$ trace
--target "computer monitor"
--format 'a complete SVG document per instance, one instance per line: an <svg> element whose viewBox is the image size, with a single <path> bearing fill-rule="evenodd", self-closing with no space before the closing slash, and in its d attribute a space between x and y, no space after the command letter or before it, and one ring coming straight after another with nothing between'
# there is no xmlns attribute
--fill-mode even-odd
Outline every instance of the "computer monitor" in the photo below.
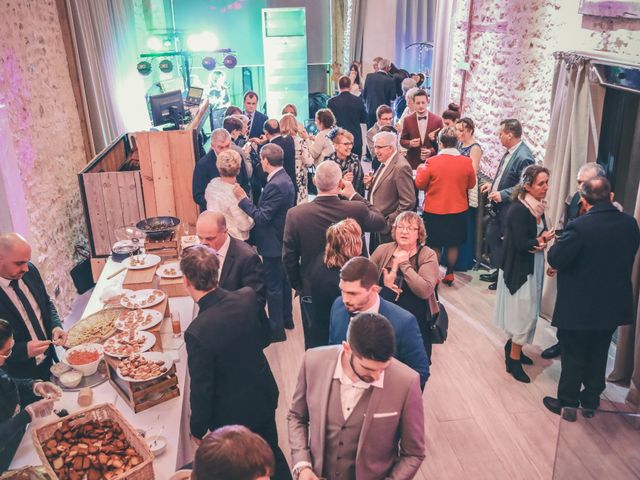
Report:
<svg viewBox="0 0 640 480"><path fill-rule="evenodd" d="M177 126L183 121L185 111L183 98L180 89L175 91L154 95L149 97L150 107L153 125L158 126L163 124L172 123Z"/></svg>
<svg viewBox="0 0 640 480"><path fill-rule="evenodd" d="M193 86L189 88L185 102L185 104L190 105L199 105L201 101L204 89L200 87L195 87Z"/></svg>

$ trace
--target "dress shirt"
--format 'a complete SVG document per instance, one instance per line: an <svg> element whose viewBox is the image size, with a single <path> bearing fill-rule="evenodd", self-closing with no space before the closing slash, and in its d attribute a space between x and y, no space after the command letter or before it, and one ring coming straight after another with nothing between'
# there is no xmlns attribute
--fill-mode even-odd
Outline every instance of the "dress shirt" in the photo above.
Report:
<svg viewBox="0 0 640 480"><path fill-rule="evenodd" d="M492 186L492 191L498 191L498 186L504 173L504 172L514 153L517 149L522 143L522 140L515 145L508 149L496 175L495 179Z"/></svg>
<svg viewBox="0 0 640 480"><path fill-rule="evenodd" d="M267 177L267 181L268 183L271 179L278 171L283 170L283 167L279 166L281 167L278 167L270 173L269 173Z"/></svg>
<svg viewBox="0 0 640 480"><path fill-rule="evenodd" d="M216 254L219 260L218 278L219 280L223 267L224 263L230 244L230 237L228 234L225 241L222 245L219 250L216 251Z"/></svg>
<svg viewBox="0 0 640 480"><path fill-rule="evenodd" d="M427 128L428 118L428 111L423 115L421 115L416 112L418 126L420 134L420 138L421 142L423 142L425 138Z"/></svg>
<svg viewBox="0 0 640 480"><path fill-rule="evenodd" d="M18 311L23 320L32 340L39 340L36 334L26 311L22 303L14 290L10 285L11 280L0 277L0 286L5 292ZM41 311L29 288L21 278L18 282L19 287L26 297L36 316L42 330L46 334L46 330L42 318ZM44 361L46 357L45 353L35 357L35 358L38 365Z"/></svg>
<svg viewBox="0 0 640 480"><path fill-rule="evenodd" d="M384 372L382 372L379 379L371 383L365 382L359 379L356 381L351 380L344 371L342 365L342 358L344 351L341 347L338 354L338 360L334 371L333 378L340 380L340 396L342 411L345 420L347 420L360 399L366 390L371 387L383 388L384 380Z"/></svg>
<svg viewBox="0 0 640 480"><path fill-rule="evenodd" d="M455 148L445 148L443 149L438 151L437 153L440 155L442 154L447 155L460 155L460 152Z"/></svg>

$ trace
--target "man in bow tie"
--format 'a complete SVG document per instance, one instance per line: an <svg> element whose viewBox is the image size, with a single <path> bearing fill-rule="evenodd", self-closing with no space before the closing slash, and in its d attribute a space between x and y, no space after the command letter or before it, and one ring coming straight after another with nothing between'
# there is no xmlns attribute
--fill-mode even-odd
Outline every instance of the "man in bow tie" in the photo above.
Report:
<svg viewBox="0 0 640 480"><path fill-rule="evenodd" d="M439 130L443 127L443 121L441 117L433 113L428 111L428 98L426 90L419 90L414 97L414 113L409 115L404 119L400 141L401 146L407 149L406 159L414 170L429 157L435 155L437 148L437 140L431 141L429 133Z"/></svg>

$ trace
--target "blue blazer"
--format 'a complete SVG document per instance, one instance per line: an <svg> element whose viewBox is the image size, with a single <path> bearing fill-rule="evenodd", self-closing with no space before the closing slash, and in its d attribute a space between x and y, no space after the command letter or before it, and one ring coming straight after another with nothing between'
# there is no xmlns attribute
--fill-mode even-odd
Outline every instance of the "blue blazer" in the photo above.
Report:
<svg viewBox="0 0 640 480"><path fill-rule="evenodd" d="M396 347L395 358L419 373L421 385L423 389L429 375L429 359L426 352L416 318L411 313L392 303L380 298L380 304L379 313L389 320L393 327L396 339ZM346 339L350 317L340 296L334 302L331 310L329 334L329 344L339 344Z"/></svg>
<svg viewBox="0 0 640 480"><path fill-rule="evenodd" d="M259 199L258 206L254 205L250 199L245 197L239 203L239 207L248 215L253 218L255 225L252 232L256 242L258 253L264 257L281 257L283 248L283 237L285 221L288 210L294 205L295 193L295 187L286 171L282 169L275 173L265 186Z"/></svg>
<svg viewBox="0 0 640 480"><path fill-rule="evenodd" d="M509 202L514 188L519 182L522 171L527 167L535 163L532 151L523 141L514 152L505 168L502 176L498 185L498 190L501 196L503 205Z"/></svg>

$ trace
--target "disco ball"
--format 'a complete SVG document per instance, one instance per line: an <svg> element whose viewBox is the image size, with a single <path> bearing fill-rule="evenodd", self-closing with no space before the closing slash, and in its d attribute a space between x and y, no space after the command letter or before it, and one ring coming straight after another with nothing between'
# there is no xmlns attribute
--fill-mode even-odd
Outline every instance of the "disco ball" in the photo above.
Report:
<svg viewBox="0 0 640 480"><path fill-rule="evenodd" d="M202 63L203 68L209 71L211 71L215 69L216 65L216 60L212 57L207 56L203 58Z"/></svg>
<svg viewBox="0 0 640 480"><path fill-rule="evenodd" d="M223 61L224 64L226 68L233 69L237 64L237 58L236 56L232 54L227 54L229 55L226 55Z"/></svg>
<svg viewBox="0 0 640 480"><path fill-rule="evenodd" d="M173 69L173 64L170 60L166 59L163 59L159 64L159 69L164 73L170 73Z"/></svg>
<svg viewBox="0 0 640 480"><path fill-rule="evenodd" d="M137 71L142 75L146 76L150 74L151 72L151 64L147 61L142 61L137 64Z"/></svg>

